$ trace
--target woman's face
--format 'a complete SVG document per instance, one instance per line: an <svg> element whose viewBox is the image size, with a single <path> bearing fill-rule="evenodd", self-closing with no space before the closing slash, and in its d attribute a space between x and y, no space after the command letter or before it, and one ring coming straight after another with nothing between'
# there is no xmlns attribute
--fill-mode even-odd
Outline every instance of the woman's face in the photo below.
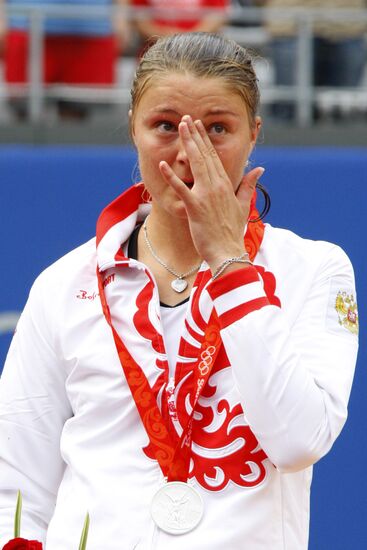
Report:
<svg viewBox="0 0 367 550"><path fill-rule="evenodd" d="M185 217L186 213L182 201L162 177L159 167L160 161L165 160L171 167L179 178L191 188L195 184L188 159L178 132L178 125L184 115L190 115L193 120L201 120L221 160L235 191L242 178L246 162L254 146L261 123L258 118L255 125L250 124L245 102L238 92L232 91L222 78L199 78L189 74L171 73L152 80L140 99L132 115L132 135L137 148L142 179L155 205L174 216Z"/></svg>

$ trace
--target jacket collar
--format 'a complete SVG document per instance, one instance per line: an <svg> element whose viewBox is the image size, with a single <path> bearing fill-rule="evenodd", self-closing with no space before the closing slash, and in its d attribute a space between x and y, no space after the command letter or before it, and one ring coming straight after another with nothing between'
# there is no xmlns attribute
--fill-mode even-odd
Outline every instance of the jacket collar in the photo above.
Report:
<svg viewBox="0 0 367 550"><path fill-rule="evenodd" d="M98 267L102 271L104 265L112 261L127 260L122 253L121 246L129 238L137 223L141 223L150 212L151 206L144 198L145 187L141 182L128 189L119 196L102 211L97 222L96 239Z"/></svg>
<svg viewBox="0 0 367 550"><path fill-rule="evenodd" d="M123 255L122 248L122 244L128 240L137 223L142 223L149 213L151 208L151 204L147 200L144 195L146 195L145 188L143 183L138 183L128 189L119 196L102 211L98 219L96 233L97 259L99 271L103 271L105 265L115 261L130 261ZM254 223L249 223L246 228L245 241L246 248L253 260L261 244L264 231L264 225L261 221ZM250 218L255 218L259 215L256 209L256 191L251 201Z"/></svg>

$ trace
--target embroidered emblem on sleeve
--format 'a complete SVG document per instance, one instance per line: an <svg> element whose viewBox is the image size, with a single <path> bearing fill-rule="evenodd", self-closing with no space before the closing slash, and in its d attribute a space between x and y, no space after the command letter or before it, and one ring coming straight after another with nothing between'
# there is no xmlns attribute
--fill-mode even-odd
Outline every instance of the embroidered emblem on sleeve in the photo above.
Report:
<svg viewBox="0 0 367 550"><path fill-rule="evenodd" d="M338 321L341 326L345 328L349 331L354 334L358 334L359 327L358 318L358 313L357 304L355 298L353 294L348 294L347 292L339 290L336 297L335 302L335 308L338 317Z"/></svg>

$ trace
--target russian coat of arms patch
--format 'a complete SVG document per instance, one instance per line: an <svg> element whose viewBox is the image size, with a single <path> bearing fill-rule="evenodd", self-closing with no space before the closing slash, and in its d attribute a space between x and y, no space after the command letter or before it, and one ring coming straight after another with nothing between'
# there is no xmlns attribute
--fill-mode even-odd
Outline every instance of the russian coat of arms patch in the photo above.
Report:
<svg viewBox="0 0 367 550"><path fill-rule="evenodd" d="M353 294L349 294L344 291L338 291L335 301L335 309L337 313L338 319L340 325L345 328L349 331L354 334L358 334L359 327L357 303Z"/></svg>

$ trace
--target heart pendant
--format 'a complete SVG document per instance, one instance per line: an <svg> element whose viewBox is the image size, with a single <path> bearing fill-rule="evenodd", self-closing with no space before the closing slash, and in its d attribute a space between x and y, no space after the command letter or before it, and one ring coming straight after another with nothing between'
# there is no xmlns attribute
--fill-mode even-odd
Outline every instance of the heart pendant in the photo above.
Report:
<svg viewBox="0 0 367 550"><path fill-rule="evenodd" d="M179 293L183 292L187 287L188 285L187 281L183 279L177 278L171 282L171 286L173 289L174 290Z"/></svg>

